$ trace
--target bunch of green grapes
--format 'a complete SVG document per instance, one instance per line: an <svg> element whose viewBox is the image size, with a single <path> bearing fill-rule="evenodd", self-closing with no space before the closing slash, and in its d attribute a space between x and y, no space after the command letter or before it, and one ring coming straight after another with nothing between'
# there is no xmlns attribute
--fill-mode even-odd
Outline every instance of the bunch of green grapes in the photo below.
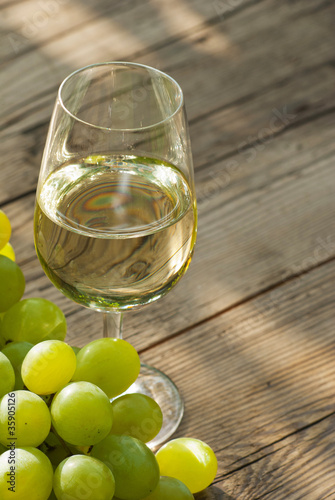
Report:
<svg viewBox="0 0 335 500"><path fill-rule="evenodd" d="M15 253L9 241L11 236L11 225L9 220L5 213L0 209L0 277L0 316L13 305L20 300L24 292L25 286L25 280L22 272L18 265L15 262Z"/></svg>
<svg viewBox="0 0 335 500"><path fill-rule="evenodd" d="M9 240L10 240L12 230L10 222L6 214L0 209L0 255L3 255L9 258L13 261L15 261L15 253L13 248Z"/></svg>
<svg viewBox="0 0 335 500"><path fill-rule="evenodd" d="M0 372L0 498L18 500L130 500L194 500L193 494L206 488L214 480L217 470L217 460L211 448L201 441L189 438L175 439L163 446L155 455L147 445L159 432L162 426L163 416L159 405L150 397L140 394L123 394L137 379L140 369L140 359L135 349L125 340L105 338L93 341L80 349L72 347L65 342L66 320L61 310L54 304L42 298L22 299L24 280L22 272L14 261L2 253L0 257ZM6 216L0 210L0 247L6 248L10 235L10 225Z"/></svg>
<svg viewBox="0 0 335 500"><path fill-rule="evenodd" d="M9 241L11 234L11 227L9 219L4 212L0 210L0 348L18 342L22 344L9 347L5 353L13 365L16 379L16 388L20 390L23 386L20 371L22 360L31 346L43 340L52 339L64 340L66 335L66 321L63 312L54 303L42 298L32 298L21 300L25 290L25 280L22 270L15 261L15 253ZM8 391L4 391L1 384L6 385L3 380L0 384L0 397Z"/></svg>

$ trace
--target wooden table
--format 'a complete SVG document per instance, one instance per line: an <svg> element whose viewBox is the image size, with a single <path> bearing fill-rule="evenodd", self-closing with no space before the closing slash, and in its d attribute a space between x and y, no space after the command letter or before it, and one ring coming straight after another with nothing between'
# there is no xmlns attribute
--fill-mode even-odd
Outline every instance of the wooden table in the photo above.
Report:
<svg viewBox="0 0 335 500"><path fill-rule="evenodd" d="M100 317L63 297L46 279L34 253L32 224L35 188L48 125L58 87L63 78L79 67L106 60L128 60L155 66L176 78L184 90L193 146L199 214L199 231L194 259L186 276L165 299L125 317L125 337L139 350L142 360L162 369L175 380L186 402L186 415L176 435L194 436L213 446L219 461L218 475L213 485L196 499L303 499L311 500L335 498L335 334L334 319L335 237L334 216L335 200L334 1L316 0L9 0L0 0L1 36L1 78L0 205L13 222L12 241L27 280L25 297L40 296L56 302L68 316L68 341L79 346L101 335Z"/></svg>

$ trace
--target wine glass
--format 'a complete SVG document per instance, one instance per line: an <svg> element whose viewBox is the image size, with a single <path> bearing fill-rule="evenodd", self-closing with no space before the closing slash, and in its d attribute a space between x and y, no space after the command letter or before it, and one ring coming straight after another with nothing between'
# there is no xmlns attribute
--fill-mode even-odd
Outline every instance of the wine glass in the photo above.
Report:
<svg viewBox="0 0 335 500"><path fill-rule="evenodd" d="M196 210L192 158L182 90L175 80L158 70L144 65L125 62L111 62L91 65L74 72L64 80L59 89L46 143L37 187L35 215L35 244L38 257L46 274L55 286L68 297L79 304L103 313L104 323L103 336L121 338L123 312L152 302L163 296L178 282L189 266L196 237ZM162 430L150 445L155 446L164 441L175 431L183 415L183 402L174 383L159 370L143 365L138 379L128 392L141 392L154 398L162 407L164 422Z"/></svg>

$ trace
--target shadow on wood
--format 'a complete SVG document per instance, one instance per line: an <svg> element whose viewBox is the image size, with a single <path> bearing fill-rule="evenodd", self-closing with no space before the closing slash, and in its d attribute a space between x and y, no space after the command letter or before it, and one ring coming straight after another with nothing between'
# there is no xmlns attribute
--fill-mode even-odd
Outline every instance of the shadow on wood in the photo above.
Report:
<svg viewBox="0 0 335 500"><path fill-rule="evenodd" d="M234 497L225 493L222 489L215 486L211 486L204 491L194 495L195 499L196 500L238 500Z"/></svg>

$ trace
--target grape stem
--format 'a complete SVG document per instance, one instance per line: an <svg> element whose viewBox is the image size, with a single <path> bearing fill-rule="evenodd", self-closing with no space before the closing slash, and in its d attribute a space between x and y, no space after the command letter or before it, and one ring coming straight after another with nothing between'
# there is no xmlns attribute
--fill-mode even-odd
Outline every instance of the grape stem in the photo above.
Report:
<svg viewBox="0 0 335 500"><path fill-rule="evenodd" d="M50 409L51 405L51 404L55 395L55 393L50 395L50 399L48 400L47 405Z"/></svg>
<svg viewBox="0 0 335 500"><path fill-rule="evenodd" d="M61 444L67 453L71 456L73 455L72 451L71 451L65 442L59 435L53 426L52 424L51 426L51 430L55 435L58 439Z"/></svg>

